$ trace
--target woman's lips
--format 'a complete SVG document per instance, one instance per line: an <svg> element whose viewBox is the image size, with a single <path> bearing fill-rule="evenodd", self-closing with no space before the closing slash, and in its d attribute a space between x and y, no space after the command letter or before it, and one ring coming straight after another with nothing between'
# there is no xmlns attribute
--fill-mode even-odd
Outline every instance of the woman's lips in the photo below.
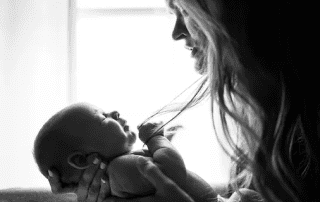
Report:
<svg viewBox="0 0 320 202"><path fill-rule="evenodd" d="M194 57L198 51L197 48L193 48L191 54L192 57Z"/></svg>

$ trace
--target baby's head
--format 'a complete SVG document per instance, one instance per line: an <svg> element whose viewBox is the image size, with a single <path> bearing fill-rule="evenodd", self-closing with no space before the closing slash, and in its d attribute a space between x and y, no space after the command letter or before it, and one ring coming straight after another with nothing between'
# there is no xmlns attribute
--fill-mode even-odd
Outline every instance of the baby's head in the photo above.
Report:
<svg viewBox="0 0 320 202"><path fill-rule="evenodd" d="M42 174L46 177L48 176L47 170L53 167L60 173L62 182L67 183L77 183L84 169L90 165L86 160L86 156L93 153L98 153L103 160L107 161L115 157L130 151L136 139L135 134L130 131L124 119L120 118L118 112L105 113L104 111L90 104L84 103L77 103L63 109L50 118L43 126L36 137L34 144L34 157Z"/></svg>

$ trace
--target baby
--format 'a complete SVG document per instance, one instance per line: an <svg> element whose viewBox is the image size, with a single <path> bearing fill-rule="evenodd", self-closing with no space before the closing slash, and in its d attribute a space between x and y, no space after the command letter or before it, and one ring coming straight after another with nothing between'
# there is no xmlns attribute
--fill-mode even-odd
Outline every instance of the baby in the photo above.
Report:
<svg viewBox="0 0 320 202"><path fill-rule="evenodd" d="M85 158L90 154L97 153L103 161L108 162L107 174L109 178L111 195L124 198L147 195L154 193L155 189L151 183L141 175L136 166L137 155L131 153L132 147L136 140L135 134L131 132L124 119L120 118L117 112L106 113L97 107L87 103L78 103L67 107L58 112L45 123L39 132L34 143L34 158L42 174L47 178L47 171L52 167L56 168L60 174L61 181L68 184L77 184L85 168L90 165ZM139 128L139 138L148 146L149 154L144 157L153 161L162 171L165 174L183 187L186 183L187 177L187 171L183 159L168 139L164 137L163 130L154 133L159 125L149 123Z"/></svg>

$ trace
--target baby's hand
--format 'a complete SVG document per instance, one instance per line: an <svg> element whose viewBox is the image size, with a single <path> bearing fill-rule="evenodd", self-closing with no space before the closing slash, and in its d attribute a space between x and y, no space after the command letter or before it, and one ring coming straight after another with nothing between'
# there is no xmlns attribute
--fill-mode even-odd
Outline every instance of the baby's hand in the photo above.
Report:
<svg viewBox="0 0 320 202"><path fill-rule="evenodd" d="M140 140L144 143L148 140L153 136L157 135L161 135L164 136L164 130L162 129L157 132L157 131L161 126L163 123L161 122L159 123L147 123L139 127L139 136Z"/></svg>

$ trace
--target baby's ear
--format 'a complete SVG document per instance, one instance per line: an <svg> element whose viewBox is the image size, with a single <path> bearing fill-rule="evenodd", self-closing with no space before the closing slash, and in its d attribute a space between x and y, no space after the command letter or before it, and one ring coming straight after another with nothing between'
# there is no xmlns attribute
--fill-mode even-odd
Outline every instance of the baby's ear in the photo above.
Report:
<svg viewBox="0 0 320 202"><path fill-rule="evenodd" d="M82 170L88 168L90 165L87 161L86 155L84 153L80 152L74 152L69 155L68 160L69 165L70 165L75 168L78 169Z"/></svg>

